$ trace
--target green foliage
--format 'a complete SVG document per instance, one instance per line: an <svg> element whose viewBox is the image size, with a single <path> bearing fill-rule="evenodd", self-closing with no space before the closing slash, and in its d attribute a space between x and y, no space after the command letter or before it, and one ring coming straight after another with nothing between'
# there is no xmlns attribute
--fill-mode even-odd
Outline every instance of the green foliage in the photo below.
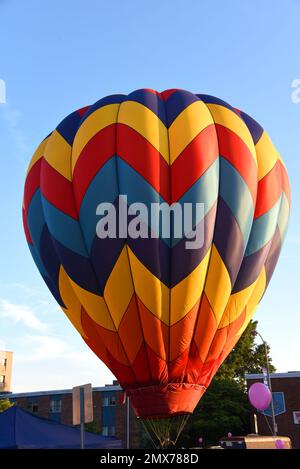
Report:
<svg viewBox="0 0 300 469"><path fill-rule="evenodd" d="M155 445L150 436L144 425L141 420L142 419L139 419L139 423L140 427L139 431L140 437L140 448L145 449L151 449L155 448Z"/></svg>
<svg viewBox="0 0 300 469"><path fill-rule="evenodd" d="M101 433L100 432L100 422L96 421L90 422L85 424L85 431L97 434Z"/></svg>
<svg viewBox="0 0 300 469"><path fill-rule="evenodd" d="M242 392L237 382L226 379L213 380L207 391L202 398L194 413L191 417L180 440L180 444L186 447L198 446L198 438L203 436L205 445L214 444L218 443L220 437L225 436L230 432L235 435L240 434L246 434L250 432L249 423L249 406L246 393Z"/></svg>
<svg viewBox="0 0 300 469"><path fill-rule="evenodd" d="M200 401L189 421L180 440L180 445L187 447L198 445L197 441L200 436L204 438L205 445L214 444L218 444L220 437L226 436L228 432L237 435L244 435L250 432L250 426L249 417L250 409L246 390L245 373L261 373L266 364L264 344L255 344L257 321L251 321L241 338L231 353L219 369L208 389ZM268 353L268 358L271 372L276 371L269 356L269 347L267 347Z"/></svg>
<svg viewBox="0 0 300 469"><path fill-rule="evenodd" d="M251 321L240 339L217 373L215 379L219 379L224 378L237 381L243 389L245 385L245 373L262 373L262 367L266 366L265 352L265 348L263 344L255 344L255 339L257 335L256 328L257 330L257 321ZM276 371L274 365L273 367L271 357L269 356L270 350L269 346L267 346L270 372Z"/></svg>
<svg viewBox="0 0 300 469"><path fill-rule="evenodd" d="M0 402L0 412L3 412L4 411L13 405L9 400L10 399L1 399Z"/></svg>

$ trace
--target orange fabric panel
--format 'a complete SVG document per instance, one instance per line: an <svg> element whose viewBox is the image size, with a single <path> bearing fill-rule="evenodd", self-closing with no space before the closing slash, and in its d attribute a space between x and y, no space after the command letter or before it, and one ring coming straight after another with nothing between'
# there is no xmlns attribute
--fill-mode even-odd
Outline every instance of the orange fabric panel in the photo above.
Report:
<svg viewBox="0 0 300 469"><path fill-rule="evenodd" d="M183 353L190 345L193 334L199 308L200 300L199 300L190 311L180 320L174 324L170 328L170 342L169 347L170 351L169 356L169 361L173 361Z"/></svg>
<svg viewBox="0 0 300 469"><path fill-rule="evenodd" d="M200 305L197 324L195 329L194 340L198 350L201 359L203 363L204 362L215 334L217 327L216 320L213 311L205 294L203 293ZM193 358L191 354L190 358Z"/></svg>
<svg viewBox="0 0 300 469"><path fill-rule="evenodd" d="M225 327L217 330L215 334L214 338L211 344L207 357L205 361L216 361L218 358L221 352L225 346L227 339L228 330L228 326Z"/></svg>
<svg viewBox="0 0 300 469"><path fill-rule="evenodd" d="M135 293L131 299L127 309L122 318L118 331L119 336L124 347L129 360L131 364L134 362L143 342L143 338L139 316L136 298Z"/></svg>
<svg viewBox="0 0 300 469"><path fill-rule="evenodd" d="M149 361L145 344L143 342L140 348L132 365L133 372L137 379L139 383L139 385L148 385L146 384L153 380L152 379Z"/></svg>
<svg viewBox="0 0 300 469"><path fill-rule="evenodd" d="M147 344L146 348L147 350L147 354L151 371L152 378L152 382L155 383L167 383L168 381L168 369L166 361L162 359L154 353L154 352Z"/></svg>
<svg viewBox="0 0 300 469"><path fill-rule="evenodd" d="M189 358L189 348L186 348L182 353L182 354L168 364L169 380L171 382L193 382L186 378L186 370Z"/></svg>
<svg viewBox="0 0 300 469"><path fill-rule="evenodd" d="M214 369L214 368L216 361L214 360L209 360L211 361L207 361L204 363L200 374L199 373L198 382L199 384L204 386L207 388L211 380L212 372Z"/></svg>
<svg viewBox="0 0 300 469"><path fill-rule="evenodd" d="M198 348L197 347L194 338L191 343L186 371L185 377L185 381L188 382L192 383L196 383L198 382L199 374L201 374L202 366L203 368L203 363L200 357Z"/></svg>
<svg viewBox="0 0 300 469"><path fill-rule="evenodd" d="M239 338L236 334L240 329L244 323L246 315L246 309L244 309L237 319L224 328L217 330L223 333L217 334L215 338L216 342L213 346L214 355L219 349L219 355L213 359L207 360L211 368L210 372L206 378L203 382L207 387L218 370L220 366L226 358L233 348L237 342ZM222 341L221 337L226 339L222 346Z"/></svg>
<svg viewBox="0 0 300 469"><path fill-rule="evenodd" d="M157 356L164 360L167 360L168 347L169 337L169 328L153 314L149 310L141 301L137 296L138 303L138 307L141 320L142 328L144 337L146 342Z"/></svg>
<svg viewBox="0 0 300 469"><path fill-rule="evenodd" d="M119 363L125 365L130 366L128 358L124 350L123 344L118 336L117 332L106 329L94 322L86 312L82 308L82 325L85 332L91 342L94 342L95 347L98 341L100 341L103 343L106 349L110 351L110 355L114 357Z"/></svg>
<svg viewBox="0 0 300 469"><path fill-rule="evenodd" d="M110 353L108 350L108 355L110 363L109 367L113 374L118 376L118 380L122 388L134 387L137 386L136 376L134 374L133 369L129 366L124 365L119 363Z"/></svg>

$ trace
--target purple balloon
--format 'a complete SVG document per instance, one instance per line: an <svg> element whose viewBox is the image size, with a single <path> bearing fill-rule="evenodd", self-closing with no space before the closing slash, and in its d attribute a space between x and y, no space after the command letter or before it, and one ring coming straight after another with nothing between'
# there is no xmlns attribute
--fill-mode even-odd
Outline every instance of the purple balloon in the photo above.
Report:
<svg viewBox="0 0 300 469"><path fill-rule="evenodd" d="M204 438L200 437L199 436L198 441L200 444L203 443L203 439Z"/></svg>
<svg viewBox="0 0 300 469"><path fill-rule="evenodd" d="M272 398L272 395L269 389L265 384L258 382L251 385L248 392L248 397L250 402L253 406L254 407L259 410L266 410L269 406L271 402Z"/></svg>
<svg viewBox="0 0 300 469"><path fill-rule="evenodd" d="M276 449L284 449L284 443L281 439L277 439L275 442L275 445Z"/></svg>

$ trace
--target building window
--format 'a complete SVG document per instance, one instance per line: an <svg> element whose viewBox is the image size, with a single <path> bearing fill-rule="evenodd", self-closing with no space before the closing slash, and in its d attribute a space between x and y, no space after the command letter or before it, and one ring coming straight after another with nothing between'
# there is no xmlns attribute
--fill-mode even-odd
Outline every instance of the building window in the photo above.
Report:
<svg viewBox="0 0 300 469"><path fill-rule="evenodd" d="M0 375L0 384L5 384L5 376L4 375Z"/></svg>
<svg viewBox="0 0 300 469"><path fill-rule="evenodd" d="M115 436L115 426L102 426L102 436Z"/></svg>
<svg viewBox="0 0 300 469"><path fill-rule="evenodd" d="M6 369L7 363L7 358L2 358L1 361L1 365L5 367Z"/></svg>
<svg viewBox="0 0 300 469"><path fill-rule="evenodd" d="M61 413L61 399L50 399L50 413Z"/></svg>
<svg viewBox="0 0 300 469"><path fill-rule="evenodd" d="M108 426L103 426L102 429L102 436L108 436Z"/></svg>
<svg viewBox="0 0 300 469"><path fill-rule="evenodd" d="M106 396L102 397L102 406L104 407L111 406L115 406L116 404L116 399L115 395L110 395L112 396Z"/></svg>
<svg viewBox="0 0 300 469"><path fill-rule="evenodd" d="M27 407L28 411L32 412L33 413L38 413L38 402L37 398L29 398L28 401Z"/></svg>
<svg viewBox="0 0 300 469"><path fill-rule="evenodd" d="M110 428L109 426L109 436L115 436L115 426L111 426Z"/></svg>

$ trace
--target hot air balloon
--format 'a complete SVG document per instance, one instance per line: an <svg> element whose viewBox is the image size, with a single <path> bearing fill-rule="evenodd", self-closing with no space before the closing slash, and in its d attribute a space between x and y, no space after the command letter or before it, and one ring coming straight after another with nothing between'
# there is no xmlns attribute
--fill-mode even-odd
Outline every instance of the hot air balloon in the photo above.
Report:
<svg viewBox="0 0 300 469"><path fill-rule="evenodd" d="M77 110L64 119L38 147L30 163L25 184L23 208L24 229L32 256L44 280L58 303L87 344L115 375L131 400L137 416L154 432L163 446L176 439L187 417L194 409L219 367L242 335L264 293L272 275L279 256L289 217L290 193L287 172L280 156L263 128L248 115L215 97L173 89L161 93L148 89L141 89L126 95L107 96L90 106ZM187 232L180 237L174 234L174 218L170 217L170 235L166 236L160 231L159 214L150 220L141 212L137 214L141 236L119 235L103 237L97 235L97 225L104 217L104 211L99 217L98 204L109 204L119 212L122 202L129 208L140 202L150 209L152 204L179 205L202 203L203 211L192 216L194 233L201 232L204 240L198 248L187 249ZM177 435L171 436L172 427L176 427ZM127 221L132 222L132 211Z"/></svg>

